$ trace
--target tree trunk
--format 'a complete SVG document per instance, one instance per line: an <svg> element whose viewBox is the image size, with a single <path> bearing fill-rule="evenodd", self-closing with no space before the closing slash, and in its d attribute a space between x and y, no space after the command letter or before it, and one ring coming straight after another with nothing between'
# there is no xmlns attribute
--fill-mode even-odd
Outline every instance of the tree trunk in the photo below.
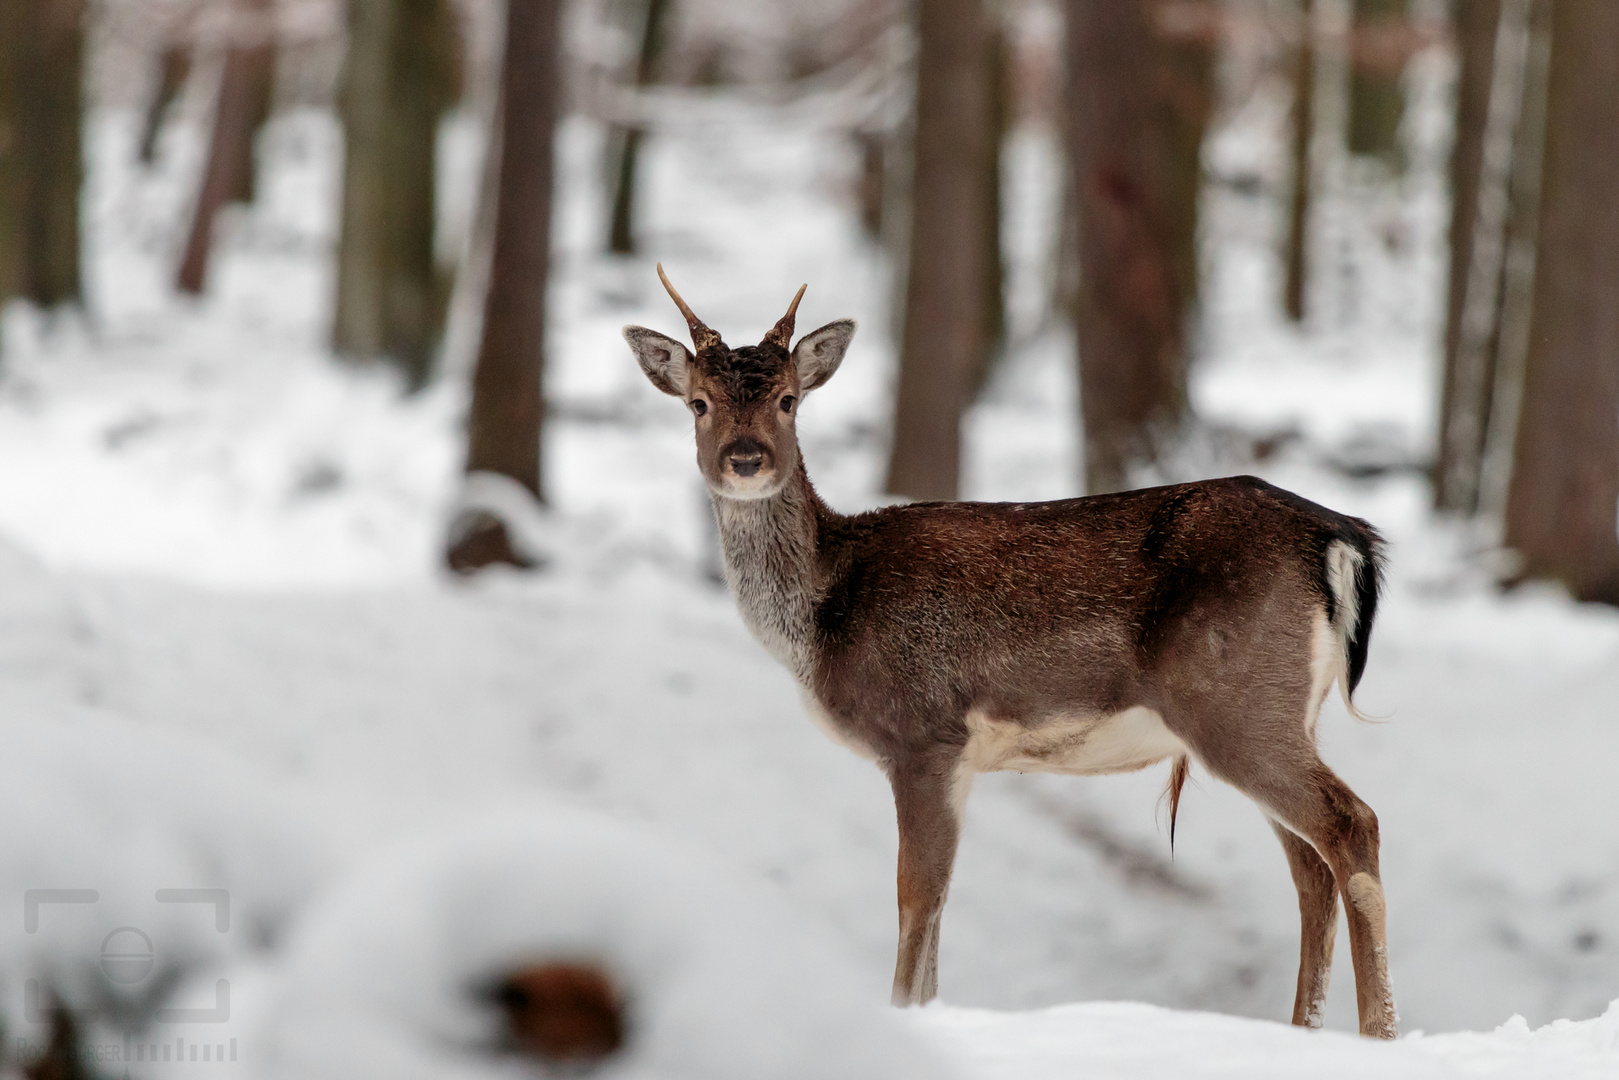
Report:
<svg viewBox="0 0 1619 1080"><path fill-rule="evenodd" d="M922 499L952 499L958 494L961 418L992 342L987 300L991 270L986 264L984 237L992 200L988 192L994 151L994 106L984 0L922 0L918 12L919 49L908 271L893 441L886 485L887 492Z"/></svg>
<svg viewBox="0 0 1619 1080"><path fill-rule="evenodd" d="M608 131L608 172L611 185L610 216L607 247L610 253L629 255L635 252L634 208L639 156L646 135L643 127L614 124ZM641 40L634 82L639 89L654 83L662 54L670 0L645 0Z"/></svg>
<svg viewBox="0 0 1619 1080"><path fill-rule="evenodd" d="M1562 581L1576 598L1619 604L1619 313L1619 207L1612 195L1619 187L1619 6L1610 0L1554 0L1539 241L1530 345L1506 523L1506 542L1522 556L1524 575Z"/></svg>
<svg viewBox="0 0 1619 1080"><path fill-rule="evenodd" d="M1353 0L1347 145L1350 153L1380 158L1396 171L1403 167L1403 152L1398 136L1404 109L1404 93L1400 78L1410 51L1409 28L1406 19L1408 0Z"/></svg>
<svg viewBox="0 0 1619 1080"><path fill-rule="evenodd" d="M159 79L147 108L138 145L138 160L146 166L156 161L156 146L166 116L189 77L192 65L192 45L190 41L177 39L166 42L161 50ZM268 104L268 95L266 95L266 113Z"/></svg>
<svg viewBox="0 0 1619 1080"><path fill-rule="evenodd" d="M1505 243L1494 344L1493 373L1478 484L1477 512L1498 523L1504 519L1532 325L1546 113L1546 97L1550 59L1552 0L1513 0L1528 5L1528 25L1518 126L1513 141Z"/></svg>
<svg viewBox="0 0 1619 1080"><path fill-rule="evenodd" d="M28 11L21 3L0 3L0 306L23 290L23 223L26 219L22 122L21 49L16 46L27 38Z"/></svg>
<svg viewBox="0 0 1619 1080"><path fill-rule="evenodd" d="M988 384L1006 344L1005 269L1002 248L1002 205L1001 176L1002 150L1012 122L1010 37L992 13L986 23L985 47L987 52L992 128L988 154L983 163L986 173L981 189L987 204L981 217L984 274L986 339L980 366L974 377L972 397L976 398Z"/></svg>
<svg viewBox="0 0 1619 1080"><path fill-rule="evenodd" d="M333 340L337 353L362 361L385 359L401 368L412 388L423 386L429 378L433 351L442 327L445 290L441 287L434 256L436 140L439 117L458 95L458 46L454 22L444 0L351 0L349 46L341 97L345 136L344 186Z"/></svg>
<svg viewBox="0 0 1619 1080"><path fill-rule="evenodd" d="M542 503L544 499L541 475L545 311L553 179L553 133L559 111L560 81L559 0L509 0L503 70L497 220L481 346L473 381L466 472L494 472L512 478ZM452 568L465 573L493 562L526 564L507 536L505 524L485 513L478 520L453 526L448 561Z"/></svg>
<svg viewBox="0 0 1619 1080"><path fill-rule="evenodd" d="M1483 166L1485 132L1495 61L1495 47L1503 0L1459 0L1454 9L1454 30L1461 58L1456 88L1455 135L1450 166L1452 209L1449 237L1449 269L1438 448L1432 473L1436 509L1464 511L1454 485L1444 479L1455 472L1454 454L1446 448L1455 444L1456 365L1473 245L1480 177Z"/></svg>
<svg viewBox="0 0 1619 1080"><path fill-rule="evenodd" d="M1138 468L1154 464L1174 444L1188 419L1186 379L1188 321L1197 290L1196 215L1202 137L1212 96L1211 49L1198 37L1166 41L1156 35L1145 0L1073 0L1068 7L1068 138L1079 227L1080 284L1076 313L1087 491L1097 493L1128 488Z"/></svg>
<svg viewBox="0 0 1619 1080"><path fill-rule="evenodd" d="M80 260L80 195L84 170L82 156L84 96L84 6L81 0L6 0L0 7L0 170L0 297L18 295L46 308L79 301L82 294Z"/></svg>
<svg viewBox="0 0 1619 1080"><path fill-rule="evenodd" d="M1316 65L1315 56L1314 6L1312 0L1299 0L1300 34L1291 75L1292 86L1290 159L1291 165L1288 216L1284 256L1285 271L1284 310L1291 322L1302 323L1306 313L1306 293L1308 277L1310 200L1314 184L1313 157Z"/></svg>
<svg viewBox="0 0 1619 1080"><path fill-rule="evenodd" d="M220 209L229 202L250 201L254 190L254 141L268 116L274 77L275 45L267 0L250 0L241 8L222 70L211 140L190 231L177 276L177 289L196 296L204 291L211 251L214 221Z"/></svg>

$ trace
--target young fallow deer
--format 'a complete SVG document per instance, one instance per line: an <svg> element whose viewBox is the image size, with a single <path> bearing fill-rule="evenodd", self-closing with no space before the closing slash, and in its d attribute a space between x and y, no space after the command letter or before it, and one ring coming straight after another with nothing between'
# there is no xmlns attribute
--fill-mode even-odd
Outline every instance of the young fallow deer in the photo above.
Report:
<svg viewBox="0 0 1619 1080"><path fill-rule="evenodd" d="M820 500L805 471L794 428L799 401L835 373L856 330L853 320L834 321L791 343L802 287L785 314L757 346L729 347L685 303L658 267L660 278L688 323L696 351L647 328L627 326L623 333L653 386L684 401L695 417L698 464L712 496L730 586L753 636L798 678L808 712L838 741L879 764L891 781L898 817L899 946L893 990L895 1004L926 1002L936 994L939 924L973 775L1005 769L1087 775L1136 770L1171 758L1171 817L1191 758L1250 796L1268 817L1283 846L1299 895L1303 937L1293 1023L1320 1026L1341 894L1346 904L1362 1034L1392 1038L1398 1024L1388 978L1377 817L1316 755L1318 709L1335 680L1348 701L1364 669L1379 589L1381 540L1372 527L1248 476L1033 504L917 503L843 517Z"/></svg>

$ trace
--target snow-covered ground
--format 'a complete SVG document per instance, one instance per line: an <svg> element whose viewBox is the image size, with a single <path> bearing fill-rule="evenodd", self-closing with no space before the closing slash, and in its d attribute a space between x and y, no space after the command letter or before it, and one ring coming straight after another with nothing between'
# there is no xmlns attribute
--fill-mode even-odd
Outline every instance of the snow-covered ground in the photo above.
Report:
<svg viewBox="0 0 1619 1080"><path fill-rule="evenodd" d="M28 841L0 845L7 890L229 887L266 918L262 941L198 949L176 999L206 1005L218 964L232 972L243 1014L269 1015L301 905L321 911L324 871L481 806L539 795L666 830L731 865L840 942L859 992L883 1001L892 967L894 824L885 780L805 722L791 681L751 640L716 585L686 415L647 386L616 332L624 322L679 328L647 261L598 256L597 128L577 118L565 126L546 458L553 565L546 574L447 581L436 559L459 468L460 377L405 400L386 373L337 366L324 348L337 136L329 116L300 112L271 125L262 203L226 224L209 297L184 304L167 291L196 154L195 132L172 131L156 174L130 170L131 117L113 112L94 126L89 211L91 318L52 324L21 308L6 313L0 366L0 692L9 724L45 729L35 779L72 804L51 768L98 789L148 848L23 799L10 813ZM1473 536L1430 518L1418 461L1430 440L1442 201L1429 167L1393 202L1345 194L1324 211L1323 304L1306 334L1274 316L1273 203L1242 184L1210 188L1205 346L1193 393L1210 434L1187 455L1187 472L1250 471L1379 525L1392 540L1392 572L1358 703L1387 722L1358 724L1331 701L1321 724L1323 755L1380 814L1394 984L1407 1037L1391 1047L1285 1029L1296 971L1297 906L1281 852L1259 814L1237 794L1193 772L1172 862L1160 807L1163 770L1090 781L997 774L976 785L944 927L940 1006L900 1019L966 1076L1339 1075L1613 1076L1619 1069L1619 994L1619 820L1610 783L1619 681L1619 611L1577 607L1547 588L1497 595ZM808 464L824 495L843 510L877 503L893 362L883 268L850 210L853 150L797 112L711 101L649 147L645 240L701 314L736 341L761 334L804 280L803 327L853 315L863 327L837 379L807 403L800 426ZM1068 339L1014 303L1016 346L969 424L969 496L1025 499L1073 494L1077 475ZM1014 148L1014 246L1037 259L1052 147L1028 134ZM1210 151L1217 172L1265 168L1237 129ZM1341 949L1328 1027L1355 1028L1347 950ZM1236 450L1230 430L1276 436L1276 452L1257 464ZM38 852L60 848L75 881L34 879ZM265 851L278 892L221 854ZM171 760L169 779L137 784L114 766ZM220 1074L261 1060L246 1026ZM171 823L184 805L208 823L189 847ZM82 955L94 959L108 913L83 919Z"/></svg>

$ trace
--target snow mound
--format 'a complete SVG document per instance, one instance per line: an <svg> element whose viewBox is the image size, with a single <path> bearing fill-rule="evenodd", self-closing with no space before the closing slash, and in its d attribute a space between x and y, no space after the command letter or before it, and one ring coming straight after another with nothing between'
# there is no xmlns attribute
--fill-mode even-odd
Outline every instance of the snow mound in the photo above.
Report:
<svg viewBox="0 0 1619 1080"><path fill-rule="evenodd" d="M53 999L67 1004L81 1021L98 1022L100 1031L144 1031L155 1019L194 1021L201 1012L228 1011L228 988L215 1000L215 977L268 947L328 865L326 846L295 810L247 767L208 747L88 710L57 710L55 715L16 708L0 725L0 878L0 1024L21 1045L42 1044L49 1033L46 1012ZM175 1001L175 988L184 980L205 977L208 1001Z"/></svg>
<svg viewBox="0 0 1619 1080"><path fill-rule="evenodd" d="M1142 1077L1227 1078L1246 1080L1289 1080L1306 1075L1314 1080L1425 1080L1446 1077L1582 1080L1609 1080L1619 1074L1619 1004L1617 1000L1602 1017L1580 1022L1561 1020L1534 1031L1518 1016L1490 1033L1460 1033L1425 1037L1417 1033L1389 1044L1333 1031L1311 1031L1278 1023L1204 1013L1177 1011L1136 1003L1084 1003L1018 1014L935 1005L905 1017L929 1036L970 1074L988 1080L1024 1080L1080 1076L1093 1080L1137 1080Z"/></svg>
<svg viewBox="0 0 1619 1080"><path fill-rule="evenodd" d="M584 812L524 801L464 818L426 836L400 842L366 862L315 904L290 940L275 999L263 1023L265 1076L302 1080L363 1080L524 1075L524 1063L502 1050L502 1018L491 992L506 975L543 963L586 963L606 973L625 1001L626 1044L595 1075L614 1078L683 1077L736 1080L939 1077L948 1074L884 1005L874 987L858 985L838 959L838 950L757 886L738 880L681 846Z"/></svg>

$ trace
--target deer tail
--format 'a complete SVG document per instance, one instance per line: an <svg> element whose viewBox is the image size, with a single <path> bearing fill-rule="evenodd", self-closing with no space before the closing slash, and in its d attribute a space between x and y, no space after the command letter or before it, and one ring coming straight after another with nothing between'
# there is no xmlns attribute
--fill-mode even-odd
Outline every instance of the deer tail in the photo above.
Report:
<svg viewBox="0 0 1619 1080"><path fill-rule="evenodd" d="M1165 794L1169 801L1170 813L1170 830L1169 834L1172 858L1174 854L1176 826L1180 797L1189 773L1189 756L1185 754L1176 756L1173 762L1169 779Z"/></svg>
<svg viewBox="0 0 1619 1080"><path fill-rule="evenodd" d="M1326 583L1331 597L1330 622L1339 644L1340 666L1338 682L1347 709L1357 720L1371 720L1353 703L1353 694L1365 670L1371 633L1381 589L1383 559L1381 538L1368 526L1358 522L1362 527L1346 537L1335 538L1328 546L1326 557Z"/></svg>

